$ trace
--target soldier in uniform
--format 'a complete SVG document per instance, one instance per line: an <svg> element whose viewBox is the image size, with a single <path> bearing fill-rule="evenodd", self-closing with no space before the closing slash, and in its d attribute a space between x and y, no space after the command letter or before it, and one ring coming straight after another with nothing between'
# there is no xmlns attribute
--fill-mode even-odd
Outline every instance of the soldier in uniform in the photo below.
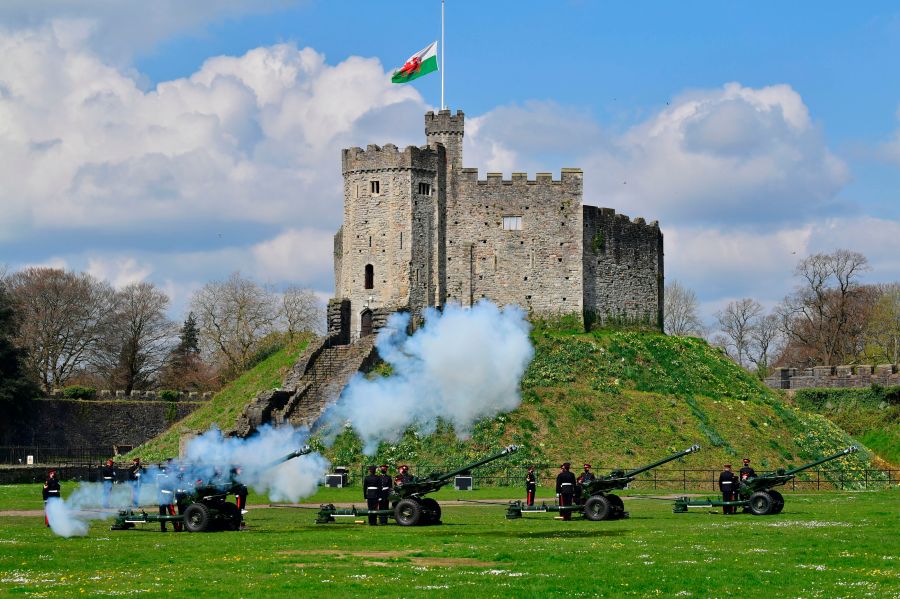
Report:
<svg viewBox="0 0 900 599"><path fill-rule="evenodd" d="M407 483L411 481L412 477L409 473L409 467L406 465L401 465L398 470L398 474L394 481L398 485Z"/></svg>
<svg viewBox="0 0 900 599"><path fill-rule="evenodd" d="M719 478L719 486L723 497L723 501L729 502L734 500L735 495L738 483L738 479L732 471L732 464L725 464L724 469ZM734 506L723 505L723 514L735 514Z"/></svg>
<svg viewBox="0 0 900 599"><path fill-rule="evenodd" d="M575 476L570 470L571 464L567 462L561 465L561 470L556 479L556 490L559 500L559 506L572 506L575 489L576 480ZM567 510L561 513L562 519L567 521L571 519L571 512Z"/></svg>
<svg viewBox="0 0 900 599"><path fill-rule="evenodd" d="M755 471L750 465L750 458L743 458L743 465L739 471L739 478L741 482L742 482L749 478L756 477Z"/></svg>
<svg viewBox="0 0 900 599"><path fill-rule="evenodd" d="M245 528L245 524L243 519L243 515L247 510L247 498L249 494L249 488L239 481L242 470L240 466L234 466L230 472L230 479L233 484L232 490L235 496L236 507L240 510L241 516L240 528Z"/></svg>
<svg viewBox="0 0 900 599"><path fill-rule="evenodd" d="M43 486L42 493L43 499L45 506L45 525L49 527L49 520L46 511L46 505L49 499L54 498L61 499L61 489L56 470L51 469L48 473L48 477Z"/></svg>
<svg viewBox="0 0 900 599"><path fill-rule="evenodd" d="M595 480L595 475L591 471L591 465L586 462L583 466L584 470L578 477L576 481L576 497L580 504L580 498L582 494L583 484Z"/></svg>
<svg viewBox="0 0 900 599"><path fill-rule="evenodd" d="M525 478L526 488L526 505L533 507L536 493L536 483L535 466L531 465L529 468Z"/></svg>
<svg viewBox="0 0 900 599"><path fill-rule="evenodd" d="M393 479L389 474L388 467L385 463L380 466L381 490L379 498L379 510L386 510L390 509L390 495L393 484ZM388 515L379 515L379 523L385 526L388 522Z"/></svg>
<svg viewBox="0 0 900 599"><path fill-rule="evenodd" d="M156 481L158 492L158 512L160 516L166 516L175 515L174 499L174 483L173 472L167 472L166 465L160 464L156 477ZM166 521L160 521L160 528L161 532L167 532ZM172 523L176 531L179 531L180 523Z"/></svg>
<svg viewBox="0 0 900 599"><path fill-rule="evenodd" d="M376 475L376 467L373 465L368 467L368 475L363 478L363 489L364 499L366 499L369 512L368 519L368 523L371 527L377 525L377 516L373 511L379 509L382 483L382 479L380 475Z"/></svg>
<svg viewBox="0 0 900 599"><path fill-rule="evenodd" d="M128 469L128 476L129 482L132 488L132 503L133 507L139 507L141 485L142 481L141 478L144 473L144 468L139 457L135 457Z"/></svg>
<svg viewBox="0 0 900 599"><path fill-rule="evenodd" d="M110 497L113 485L116 480L117 472L112 459L108 459L105 463L100 472L102 484L102 504L104 508L110 508Z"/></svg>

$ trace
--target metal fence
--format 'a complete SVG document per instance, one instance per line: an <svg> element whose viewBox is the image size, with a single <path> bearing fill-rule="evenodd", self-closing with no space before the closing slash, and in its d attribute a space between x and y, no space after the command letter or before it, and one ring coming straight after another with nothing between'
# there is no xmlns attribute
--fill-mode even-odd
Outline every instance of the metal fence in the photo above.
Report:
<svg viewBox="0 0 900 599"><path fill-rule="evenodd" d="M112 448L108 446L98 447L76 447L12 446L0 446L0 464L11 465L26 465L30 455L34 464L49 465L77 465L96 464L112 456Z"/></svg>

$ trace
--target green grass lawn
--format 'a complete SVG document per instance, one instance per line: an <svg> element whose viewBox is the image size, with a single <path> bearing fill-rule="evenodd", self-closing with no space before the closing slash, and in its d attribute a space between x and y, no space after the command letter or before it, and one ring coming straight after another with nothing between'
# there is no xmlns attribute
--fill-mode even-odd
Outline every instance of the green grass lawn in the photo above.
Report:
<svg viewBox="0 0 900 599"><path fill-rule="evenodd" d="M109 531L109 522L94 522L88 537L67 539L54 536L37 517L3 517L0 521L0 595L42 597L100 596L104 595L262 597L313 596L462 597L616 596L659 597L900 597L900 496L894 491L787 495L783 514L767 517L713 515L708 509L673 515L670 502L647 499L625 500L632 518L615 522L557 521L549 513L507 522L502 505L445 506L443 526L408 528L395 526L372 528L343 519L336 524L314 525L315 511L289 508L250 510L247 530L239 533L161 534L151 525L128 531ZM0 487L4 509L37 507L35 486ZM310 501L355 500L358 489L324 491ZM519 489L486 489L464 497L517 496ZM444 489L439 497L453 499L463 494Z"/></svg>

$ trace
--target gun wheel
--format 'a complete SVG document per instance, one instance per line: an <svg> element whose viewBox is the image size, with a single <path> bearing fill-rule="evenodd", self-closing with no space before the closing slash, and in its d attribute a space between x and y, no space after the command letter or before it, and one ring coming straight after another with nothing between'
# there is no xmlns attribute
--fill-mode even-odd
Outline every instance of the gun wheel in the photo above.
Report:
<svg viewBox="0 0 900 599"><path fill-rule="evenodd" d="M427 524L441 524L441 508L438 502L431 498L425 497L421 502L421 506L427 515Z"/></svg>
<svg viewBox="0 0 900 599"><path fill-rule="evenodd" d="M203 532L207 530L210 522L210 515L209 510L205 505L198 503L193 503L186 508L184 512L184 527L189 532Z"/></svg>
<svg viewBox="0 0 900 599"><path fill-rule="evenodd" d="M395 518L398 524L402 526L414 526L420 523L422 516L422 506L415 500L406 498L399 501L395 508Z"/></svg>
<svg viewBox="0 0 900 599"><path fill-rule="evenodd" d="M585 503L583 513L585 518L592 521L601 521L607 518L609 515L611 507L608 499L603 496L591 496Z"/></svg>
<svg viewBox="0 0 900 599"><path fill-rule="evenodd" d="M773 497L768 493L763 491L759 491L750 496L749 503L750 512L756 515L766 515L772 513L772 510L774 502Z"/></svg>
<svg viewBox="0 0 900 599"><path fill-rule="evenodd" d="M768 491L769 495L773 498L773 504L770 513L775 514L781 513L783 509L785 503L784 498L780 492L774 491Z"/></svg>
<svg viewBox="0 0 900 599"><path fill-rule="evenodd" d="M222 529L230 531L235 531L239 530L242 519L241 511L235 504L227 502L220 507L222 522Z"/></svg>

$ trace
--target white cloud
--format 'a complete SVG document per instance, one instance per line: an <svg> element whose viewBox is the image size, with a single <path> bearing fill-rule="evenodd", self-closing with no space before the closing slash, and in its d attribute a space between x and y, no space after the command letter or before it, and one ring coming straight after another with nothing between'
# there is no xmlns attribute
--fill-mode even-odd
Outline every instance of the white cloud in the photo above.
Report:
<svg viewBox="0 0 900 599"><path fill-rule="evenodd" d="M58 30L59 36L70 40L75 39L90 44L93 49L110 60L120 61L123 65L136 53L152 49L159 42L177 34L201 34L206 24L243 15L267 13L288 6L301 3L305 0L193 0L186 2L179 0L41 0L3 0L0 4L0 23L14 29L35 28L50 25Z"/></svg>
<svg viewBox="0 0 900 599"><path fill-rule="evenodd" d="M307 229L301 230L289 229L272 239L255 245L251 251L254 261L254 275L265 280L284 281L310 281L326 279L332 277L333 234L321 230Z"/></svg>
<svg viewBox="0 0 900 599"><path fill-rule="evenodd" d="M89 258L86 270L91 275L101 280L107 280L115 289L120 289L132 283L139 283L145 281L153 271L151 266L144 264L140 264L132 257L117 257L115 258Z"/></svg>
<svg viewBox="0 0 900 599"><path fill-rule="evenodd" d="M0 180L6 217L0 223L0 238L9 241L31 234L34 229L64 228L138 230L175 223L203 226L222 221L337 228L341 219L340 149L348 144L370 142L374 133L399 141L421 140L421 115L426 107L413 87L392 85L377 59L352 58L331 67L313 50L284 45L253 50L242 56L209 59L192 77L164 82L148 93L139 89L131 78L105 63L78 39L67 40L50 28L0 34L0 155ZM405 114L407 127L392 133L384 127L397 121L397 112Z"/></svg>
<svg viewBox="0 0 900 599"><path fill-rule="evenodd" d="M585 173L585 202L614 208L627 214L661 221L666 225L690 223L767 223L795 221L799 212L836 210L836 194L850 178L846 165L828 149L818 127L813 122L800 95L788 85L775 85L756 89L729 82L723 88L686 93L672 101L670 106L620 134L601 131L589 114L545 103L499 108L477 119L468 156L479 157L504 169L534 168L534 157L562 159L569 163L537 165L536 169L558 171L560 166L581 166Z"/></svg>

